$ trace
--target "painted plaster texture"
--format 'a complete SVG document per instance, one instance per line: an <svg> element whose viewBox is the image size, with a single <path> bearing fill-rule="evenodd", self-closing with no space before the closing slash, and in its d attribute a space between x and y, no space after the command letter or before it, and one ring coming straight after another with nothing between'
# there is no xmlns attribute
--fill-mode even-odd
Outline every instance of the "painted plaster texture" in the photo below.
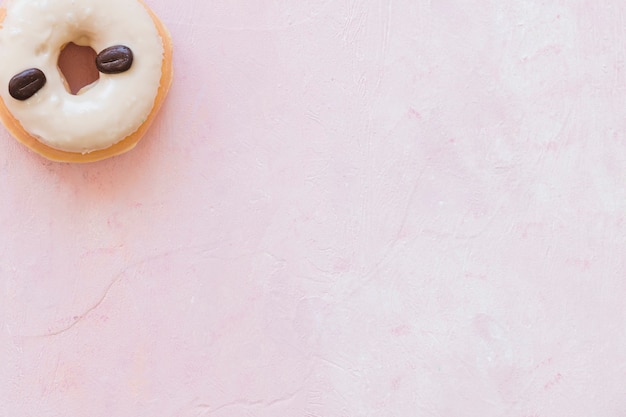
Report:
<svg viewBox="0 0 626 417"><path fill-rule="evenodd" d="M174 35L176 75L171 93L153 128L134 152L89 166L50 163L26 150L0 130L0 417L280 417L411 417L415 416L548 417L624 416L626 412L626 9L625 1L331 0L262 1L148 0Z"/></svg>

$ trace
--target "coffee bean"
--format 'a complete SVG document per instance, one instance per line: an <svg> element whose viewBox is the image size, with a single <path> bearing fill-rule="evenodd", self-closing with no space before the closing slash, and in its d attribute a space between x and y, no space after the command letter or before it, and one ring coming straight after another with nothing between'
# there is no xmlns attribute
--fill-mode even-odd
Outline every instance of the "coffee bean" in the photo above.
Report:
<svg viewBox="0 0 626 417"><path fill-rule="evenodd" d="M21 72L13 77L12 78L9 83L9 92L12 97L18 100L23 101L28 99L38 92L46 83L46 78L44 73L40 70L36 68L32 68Z"/></svg>
<svg viewBox="0 0 626 417"><path fill-rule="evenodd" d="M98 54L96 58L96 66L99 71L106 74L114 74L127 71L132 66L133 60L133 54L130 48L122 45L115 45L117 46L112 46L105 49Z"/></svg>

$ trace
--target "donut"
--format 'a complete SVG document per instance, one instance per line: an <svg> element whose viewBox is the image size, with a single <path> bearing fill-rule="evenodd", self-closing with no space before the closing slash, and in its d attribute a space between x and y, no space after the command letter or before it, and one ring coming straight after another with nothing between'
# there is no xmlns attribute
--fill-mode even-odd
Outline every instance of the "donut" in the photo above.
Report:
<svg viewBox="0 0 626 417"><path fill-rule="evenodd" d="M154 120L169 90L173 78L172 57L172 40L166 27L142 0L9 0L5 7L0 9L0 118L7 129L18 141L47 159L62 162L93 162L124 153L134 148ZM99 79L72 94L66 80L58 66L59 57L64 47L71 42L80 46L90 46L97 54L94 64L99 72Z"/></svg>

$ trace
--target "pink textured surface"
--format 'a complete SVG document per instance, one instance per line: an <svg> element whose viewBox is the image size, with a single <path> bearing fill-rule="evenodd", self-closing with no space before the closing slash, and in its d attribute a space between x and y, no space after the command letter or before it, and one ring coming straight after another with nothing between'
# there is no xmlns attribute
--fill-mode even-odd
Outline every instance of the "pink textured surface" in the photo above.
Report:
<svg viewBox="0 0 626 417"><path fill-rule="evenodd" d="M333 0L261 1L148 0L174 34L176 78L168 100L154 127L134 152L100 163L79 166L45 162L0 131L0 416L303 417L401 416L616 417L626 414L626 42L624 1Z"/></svg>

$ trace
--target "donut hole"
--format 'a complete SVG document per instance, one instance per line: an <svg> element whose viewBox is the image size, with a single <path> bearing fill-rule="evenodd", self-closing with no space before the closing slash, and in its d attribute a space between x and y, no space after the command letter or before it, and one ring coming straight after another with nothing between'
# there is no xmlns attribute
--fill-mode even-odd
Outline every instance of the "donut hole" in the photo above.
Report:
<svg viewBox="0 0 626 417"><path fill-rule="evenodd" d="M75 95L84 87L96 82L99 78L99 72L95 63L97 54L90 46L80 46L71 42L64 46L60 53L57 65L62 76L66 82L66 87L71 94Z"/></svg>

